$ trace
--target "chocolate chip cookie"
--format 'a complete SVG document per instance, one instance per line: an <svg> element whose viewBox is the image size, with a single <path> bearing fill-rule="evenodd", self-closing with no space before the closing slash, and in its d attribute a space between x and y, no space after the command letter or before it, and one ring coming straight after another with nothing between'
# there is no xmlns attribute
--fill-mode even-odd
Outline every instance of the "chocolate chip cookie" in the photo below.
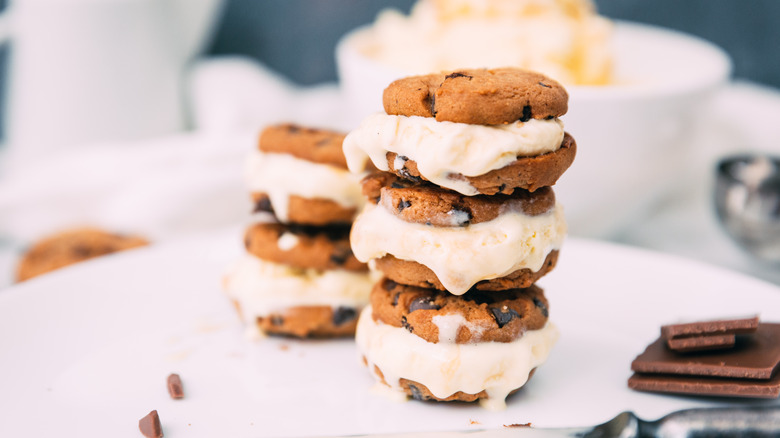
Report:
<svg viewBox="0 0 780 438"><path fill-rule="evenodd" d="M61 232L42 239L30 247L22 256L17 267L17 281L22 281L63 267L107 254L147 245L148 241L141 237L114 233L95 228L80 228Z"/></svg>
<svg viewBox="0 0 780 438"><path fill-rule="evenodd" d="M404 221L442 227L461 227L490 221L498 217L501 213L515 211L534 216L546 213L555 207L555 195L551 188L544 187L532 193L524 190L517 190L511 195L487 195L468 196L425 182L414 182L386 172L375 172L362 179L363 192L370 202L380 205L392 214Z"/></svg>
<svg viewBox="0 0 780 438"><path fill-rule="evenodd" d="M444 398L436 397L424 384L400 377L398 384L400 388L406 395L415 400L422 401L426 401L449 402L453 401L462 402L473 402L481 399L485 399L489 398L486 389L474 394L470 394L462 391L458 391ZM382 384L386 386L390 386L385 379L384 374L378 366L374 364L373 369L373 373ZM527 376L529 381L537 369L533 368ZM522 389L517 387L508 394L511 395ZM367 366L367 361L364 355L363 360Z"/></svg>
<svg viewBox="0 0 780 438"><path fill-rule="evenodd" d="M320 198L306 198L295 195L289 195L287 202L287 218L286 222L296 224L316 226L322 226L338 224L347 224L351 223L357 212L357 208L353 207L345 207L334 201ZM251 195L254 206L253 211L257 213L260 212L275 214L273 205L268 195L262 192L253 192Z"/></svg>
<svg viewBox="0 0 780 438"><path fill-rule="evenodd" d="M258 148L264 152L289 154L304 160L322 164L327 164L344 169L348 169L342 149L342 144L345 136L343 133L321 129L306 127L294 124L287 123L265 127L259 138Z"/></svg>
<svg viewBox="0 0 780 438"><path fill-rule="evenodd" d="M401 260L389 254L375 260L375 267L389 278L399 283L414 286L432 288L444 291L446 289L432 270L424 265L415 261ZM552 250L546 257L543 265L537 272L527 268L519 269L503 277L479 281L473 287L478 290L491 291L500 291L506 289L529 287L542 277L554 269L557 263L559 250Z"/></svg>
<svg viewBox="0 0 780 438"><path fill-rule="evenodd" d="M387 114L395 115L433 117L438 121L447 121L459 123L489 125L506 124L533 118L540 119L559 117L566 113L568 108L568 95L565 89L557 82L541 74L516 68L500 68L496 69L464 69L451 72L408 77L397 80L389 85L383 93L383 105Z"/></svg>
<svg viewBox="0 0 780 438"><path fill-rule="evenodd" d="M329 306L310 306L302 305L288 308L283 311L277 312L265 317L258 317L256 323L260 331L267 334L317 338L324 337L338 337L354 335L359 310L349 307L341 307L333 308Z"/></svg>
<svg viewBox="0 0 780 438"><path fill-rule="evenodd" d="M511 194L517 189L534 191L542 187L551 186L555 184L563 173L570 167L576 157L576 142L570 134L564 132L564 137L559 149L540 155L525 157L518 157L517 160L504 167L492 170L484 174L476 176L468 176L458 173L451 174L450 178L457 180L465 180L480 193L488 195L501 194ZM413 181L425 180L424 176L419 172L416 161L389 151L386 155L389 170L400 176ZM401 167L396 166L402 163Z"/></svg>
<svg viewBox="0 0 780 438"><path fill-rule="evenodd" d="M476 394L469 394L462 391L459 391L445 398L441 398L434 396L427 387L421 383L403 378L399 380L399 385L408 396L415 400L426 401L448 402L452 401L471 402L482 399L488 398L487 391L484 390ZM529 374L528 379L532 377L536 369L534 367ZM510 392L510 396L520 389L520 387Z"/></svg>
<svg viewBox="0 0 780 438"><path fill-rule="evenodd" d="M368 271L366 264L359 262L353 255L349 241L349 226L312 227L289 225L274 223L258 223L249 227L245 233L245 245L247 252L267 261L302 268L309 268L322 270L337 269L343 269L351 271Z"/></svg>
<svg viewBox="0 0 780 438"><path fill-rule="evenodd" d="M370 297L373 319L396 327L401 327L429 342L436 343L441 342L462 344L484 342L511 342L523 336L526 331L540 329L546 325L549 314L549 305L540 287L534 285L524 289L509 289L495 292L472 290L461 296L455 296L440 290L403 285L386 278L373 287ZM449 333L444 333L439 329L446 326ZM452 331L452 324L457 324L457 329Z"/></svg>

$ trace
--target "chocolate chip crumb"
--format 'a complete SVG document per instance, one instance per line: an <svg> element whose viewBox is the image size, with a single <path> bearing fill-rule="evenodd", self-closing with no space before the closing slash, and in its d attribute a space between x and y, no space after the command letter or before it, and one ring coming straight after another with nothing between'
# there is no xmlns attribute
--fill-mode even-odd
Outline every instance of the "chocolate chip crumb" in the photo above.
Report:
<svg viewBox="0 0 780 438"><path fill-rule="evenodd" d="M541 311L544 317L548 317L549 315L549 311L546 304L538 298L534 296L533 301L536 307L538 307Z"/></svg>
<svg viewBox="0 0 780 438"><path fill-rule="evenodd" d="M343 248L336 251L330 255L330 260L335 264L340 266L344 264L350 256L352 254L351 249L347 248Z"/></svg>
<svg viewBox="0 0 780 438"><path fill-rule="evenodd" d="M398 305L398 301L400 296L400 292L396 292L393 297L392 302L392 306L396 306Z"/></svg>
<svg viewBox="0 0 780 438"><path fill-rule="evenodd" d="M514 319L520 316L516 311L506 306L501 307L503 308L489 308L494 317L499 328L503 328L503 327Z"/></svg>
<svg viewBox="0 0 780 438"><path fill-rule="evenodd" d="M460 72L455 72L445 76L445 80L448 79L452 79L460 77L465 77L469 79L469 80L473 79L473 77Z"/></svg>
<svg viewBox="0 0 780 438"><path fill-rule="evenodd" d="M71 250L71 251L74 256L81 257L86 257L90 256L91 251L88 247L80 245L75 245Z"/></svg>
<svg viewBox="0 0 780 438"><path fill-rule="evenodd" d="M405 165L403 168L398 170L398 174L402 177L410 181L414 182L418 182L418 183L422 181L422 178L417 176L411 175ZM402 187L394 187L397 188L404 188Z"/></svg>
<svg viewBox="0 0 780 438"><path fill-rule="evenodd" d="M538 84L546 88L552 88L551 86L540 81L539 80Z"/></svg>
<svg viewBox="0 0 780 438"><path fill-rule="evenodd" d="M139 421L139 430L145 437L150 438L160 438L164 436L162 430L160 421L159 416L156 410L152 410L151 412L141 419Z"/></svg>
<svg viewBox="0 0 780 438"><path fill-rule="evenodd" d="M334 311L332 319L334 325L337 326L343 325L345 323L355 319L357 316L357 311L353 308L347 307L339 307Z"/></svg>
<svg viewBox="0 0 780 438"><path fill-rule="evenodd" d="M504 183L502 183L498 188L498 192L503 193L506 188L506 184Z"/></svg>
<svg viewBox="0 0 780 438"><path fill-rule="evenodd" d="M170 397L174 399L180 399L184 397L182 381L179 375L175 373L171 373L167 378L167 387Z"/></svg>
<svg viewBox="0 0 780 438"><path fill-rule="evenodd" d="M397 283L392 280L386 279L383 284L384 289L388 291L390 291L396 288L397 284Z"/></svg>
<svg viewBox="0 0 780 438"><path fill-rule="evenodd" d="M469 208L463 207L455 207L447 213L454 220L456 225L462 227L468 226L473 217L471 212Z"/></svg>
<svg viewBox="0 0 780 438"><path fill-rule="evenodd" d="M527 105L523 107L523 113L521 119L520 117L520 122L526 122L530 120L532 116L532 110L530 105Z"/></svg>
<svg viewBox="0 0 780 438"><path fill-rule="evenodd" d="M424 398L421 392L415 385L409 384L409 389L412 394L411 393L412 398L419 401L423 401L425 399Z"/></svg>
<svg viewBox="0 0 780 438"><path fill-rule="evenodd" d="M273 213L274 211L270 199L266 197L261 198L256 201L253 211L255 213L264 212Z"/></svg>
<svg viewBox="0 0 780 438"><path fill-rule="evenodd" d="M432 297L426 296L423 296L413 299L409 305L409 313L413 312L417 310L438 310L442 307L435 304Z"/></svg>
<svg viewBox="0 0 780 438"><path fill-rule="evenodd" d="M407 329L410 333L413 333L413 328L408 322L405 316L402 316L401 319L401 323L403 327L403 328Z"/></svg>
<svg viewBox="0 0 780 438"><path fill-rule="evenodd" d="M319 234L323 234L330 240L335 242L343 239L349 236L350 228L349 226L334 226L326 226L322 227L312 226L297 226L301 233L311 236L315 236ZM290 229L292 230L294 226L290 225Z"/></svg>
<svg viewBox="0 0 780 438"><path fill-rule="evenodd" d="M272 325L276 326L280 326L284 324L284 318L278 315L273 315L270 317L270 321Z"/></svg>
<svg viewBox="0 0 780 438"><path fill-rule="evenodd" d="M467 293L462 296L465 299L476 303L477 304L490 304L495 301L492 295L472 287Z"/></svg>
<svg viewBox="0 0 780 438"><path fill-rule="evenodd" d="M397 208L399 212L401 212L412 205L411 201L405 200L401 200L398 204Z"/></svg>
<svg viewBox="0 0 780 438"><path fill-rule="evenodd" d="M435 94L430 94L430 110L432 117L436 117L435 100Z"/></svg>

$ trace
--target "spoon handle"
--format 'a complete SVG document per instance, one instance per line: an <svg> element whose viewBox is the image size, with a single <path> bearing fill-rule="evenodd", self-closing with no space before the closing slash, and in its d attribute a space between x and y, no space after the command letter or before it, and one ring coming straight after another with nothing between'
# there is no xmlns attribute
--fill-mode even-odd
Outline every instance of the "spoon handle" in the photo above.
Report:
<svg viewBox="0 0 780 438"><path fill-rule="evenodd" d="M656 421L640 424L639 437L677 438L712 437L734 437L738 436L761 437L780 437L780 405L770 407L748 407L704 408L690 409L672 413Z"/></svg>

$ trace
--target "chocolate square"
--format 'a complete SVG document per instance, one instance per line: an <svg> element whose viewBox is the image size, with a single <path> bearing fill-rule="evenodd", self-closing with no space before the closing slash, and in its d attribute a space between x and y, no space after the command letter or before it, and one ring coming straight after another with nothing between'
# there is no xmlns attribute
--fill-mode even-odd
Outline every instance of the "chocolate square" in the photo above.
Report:
<svg viewBox="0 0 780 438"><path fill-rule="evenodd" d="M707 335L686 337L667 339L667 347L678 353L684 353L702 351L734 348L736 341L736 334L732 334L714 335Z"/></svg>
<svg viewBox="0 0 780 438"><path fill-rule="evenodd" d="M726 377L744 379L770 379L778 368L780 361L780 324L772 323L761 323L753 335L738 338L733 349L680 355L666 347L666 339L660 337L632 362L631 369L636 372L645 373Z"/></svg>
<svg viewBox="0 0 780 438"><path fill-rule="evenodd" d="M734 345L735 335L753 333L757 330L759 323L758 315L749 318L722 320L715 320L667 325L661 327L661 337L667 340L668 347L676 351L686 352L724 348L730 348Z"/></svg>
<svg viewBox="0 0 780 438"><path fill-rule="evenodd" d="M629 378L628 383L629 388L641 391L682 394L733 397L758 398L772 399L780 397L780 373L776 373L770 380L756 380L710 377L673 375L663 374L648 374L636 373Z"/></svg>

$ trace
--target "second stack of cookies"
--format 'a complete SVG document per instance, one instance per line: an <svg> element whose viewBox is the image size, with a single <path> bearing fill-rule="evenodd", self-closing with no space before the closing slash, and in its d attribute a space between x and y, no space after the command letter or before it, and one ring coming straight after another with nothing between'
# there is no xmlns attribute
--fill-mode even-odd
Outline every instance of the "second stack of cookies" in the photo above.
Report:
<svg viewBox="0 0 780 438"><path fill-rule="evenodd" d="M303 337L323 337L350 336L354 334L358 314L367 302L372 282L366 264L356 260L350 248L349 235L352 220L363 205L358 176L348 171L341 147L344 137L341 133L289 124L268 126L260 135L257 149L252 152L247 162L246 176L256 212L267 215L246 228L244 239L246 254L225 275L225 289L249 327L259 329L262 333Z"/></svg>
<svg viewBox="0 0 780 438"><path fill-rule="evenodd" d="M362 170L368 159L381 171L363 179L363 192L370 202L355 221L350 239L357 259L372 262L386 276L371 291L370 303L359 319L356 339L364 359L380 384L417 399L444 401L480 401L489 408L503 408L507 396L524 385L537 366L544 362L557 338L556 326L548 322L549 303L535 282L554 268L567 229L562 210L550 188L573 161L577 145L558 119L567 111L568 94L558 83L538 73L510 69L468 70L404 78L390 84L383 96L385 114L371 115L345 139L344 150L351 171Z"/></svg>

